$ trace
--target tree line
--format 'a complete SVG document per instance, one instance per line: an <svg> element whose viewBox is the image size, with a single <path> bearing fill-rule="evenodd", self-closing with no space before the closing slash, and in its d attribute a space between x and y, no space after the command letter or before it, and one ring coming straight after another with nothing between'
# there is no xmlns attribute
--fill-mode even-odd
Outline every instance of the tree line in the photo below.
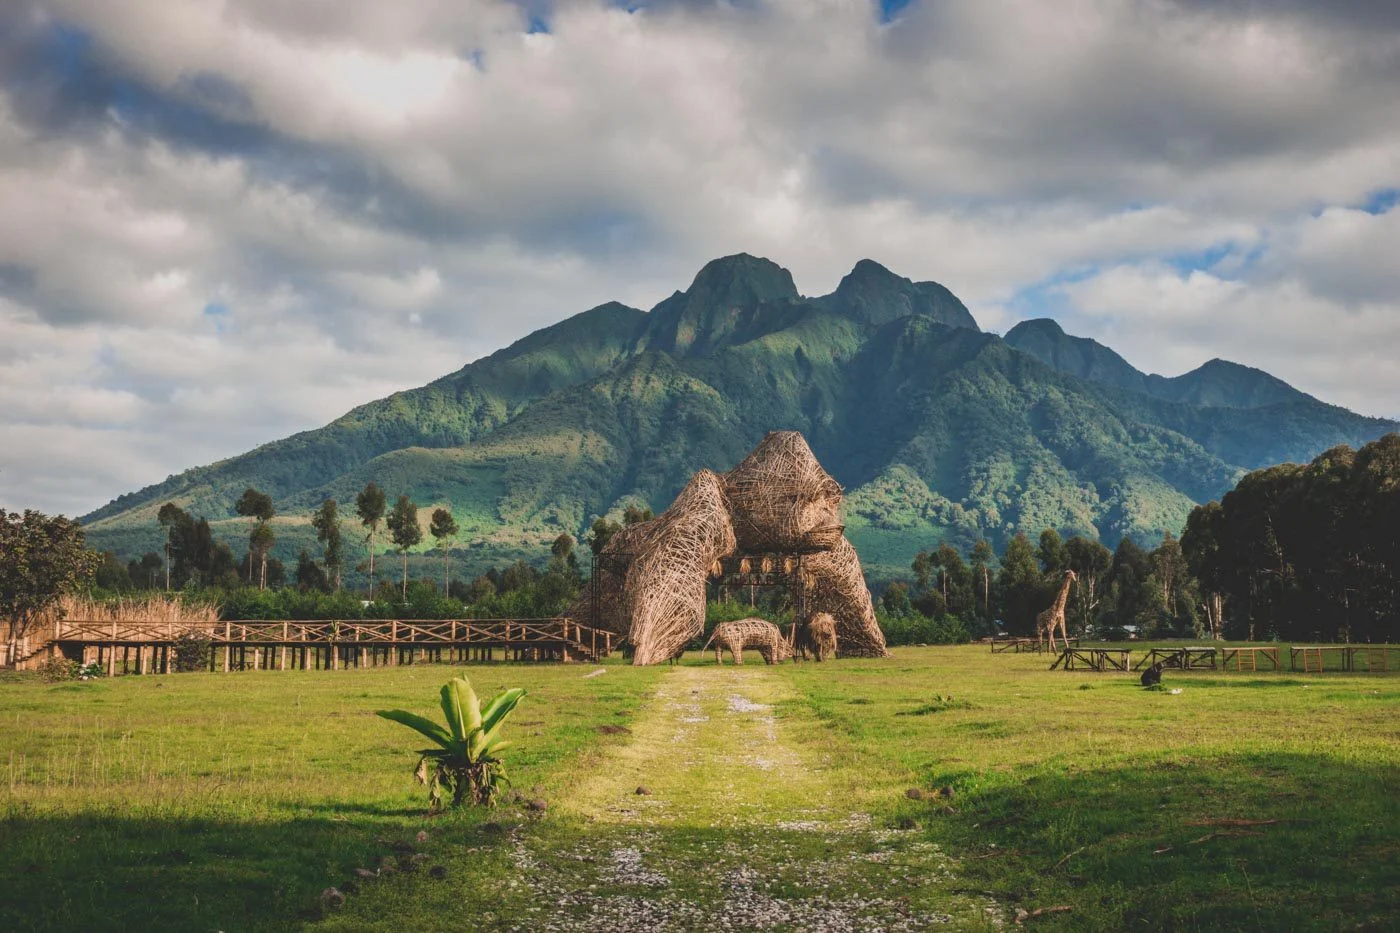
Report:
<svg viewBox="0 0 1400 933"><path fill-rule="evenodd" d="M896 580L885 587L877 607L887 630L907 628L911 619L923 618L945 624L945 640L956 640L956 634L1034 636L1035 617L1053 601L1068 569L1077 575L1065 608L1070 631L1110 641L1134 635L1153 638L1204 637L1210 633L1203 626L1194 582L1186 572L1180 543L1169 534L1156 549L1146 550L1127 537L1112 552L1099 541L1076 535L1066 540L1054 529L1044 529L1034 544L1024 532L1013 537L999 556L986 540L978 540L966 554L946 543L916 555L911 565L912 579Z"/></svg>
<svg viewBox="0 0 1400 933"><path fill-rule="evenodd" d="M1306 464L1283 464L1250 473L1220 500L1192 510L1181 543L1205 603L1228 637L1331 641L1382 642L1400 637L1400 434L1390 434L1358 449L1336 446Z"/></svg>
<svg viewBox="0 0 1400 933"><path fill-rule="evenodd" d="M1339 642L1384 642L1400 637L1400 435L1390 434L1357 450L1339 445L1306 464L1284 464L1248 473L1223 499L1193 508L1180 541L1169 534L1150 551L1125 537L1112 552L1098 541L1077 536L1065 540L1053 529L1045 529L1034 544L1024 533L1012 538L1000 556L983 540L964 554L946 544L918 554L911 565L912 578L888 584L879 602L882 614L892 619L958 620L971 634L1033 635L1035 615L1050 605L1067 568L1077 573L1065 608L1069 631L1112 641L1133 632L1142 637Z"/></svg>
<svg viewBox="0 0 1400 933"><path fill-rule="evenodd" d="M911 576L884 585L876 609L892 642L960 640L984 634L1033 635L1035 615L1050 605L1067 568L1077 573L1066 607L1069 631L1109 641L1127 636L1380 642L1400 636L1400 435L1392 434L1357 450L1336 446L1307 464L1286 464L1251 472L1221 499L1193 509L1180 541L1170 535L1150 550L1125 537L1112 552L1099 541L1046 529L1035 540L1018 533L999 554L984 540L963 552L945 543L919 553L910 565ZM325 499L311 517L321 554L303 550L291 575L270 553L276 540L272 499L250 487L236 502L235 512L252 520L243 558L213 536L208 521L168 502L156 514L167 535L163 554L152 552L123 566L114 554L86 551L80 525L64 517L0 512L0 611L12 639L33 623L61 590L95 583L103 589L217 588L230 618L348 616L362 609L359 598L329 604L313 596L342 594L348 531L335 498ZM464 581L451 579L451 545L460 530L449 509L434 509L427 528L443 555L442 580L409 580L407 553L423 541L417 506L404 494L391 506L379 486L369 483L355 498L354 515L363 534L369 597L381 602L370 610L431 615L553 615L568 605L583 585L575 539L566 533L553 540L544 570L522 560ZM619 522L600 517L590 528L587 546L595 556L623 526L652 518L645 506L630 505ZM383 530L402 559L401 579L376 586L374 563Z"/></svg>
<svg viewBox="0 0 1400 933"><path fill-rule="evenodd" d="M271 496L249 486L235 503L234 512L252 520L244 559L237 561L230 546L215 539L208 521L168 501L158 509L157 520L166 533L163 555L152 551L123 566L112 552L102 554L95 581L103 588L117 590L151 588L182 589L191 586L229 589L244 585L262 590L287 584L287 568L271 554L277 539L272 523L277 513ZM367 595L374 596L376 544L382 525L403 561L401 595L408 598L408 553L423 541L417 506L407 494L400 495L391 509L382 488L370 481L355 497L355 514L364 533L367 560L356 568L367 572ZM337 500L328 496L311 515L310 522L321 548L319 560L303 547L291 576L298 588L338 593L343 586L346 557L344 529ZM460 529L450 509L439 507L431 513L428 529L443 557L443 591L451 587L451 547Z"/></svg>

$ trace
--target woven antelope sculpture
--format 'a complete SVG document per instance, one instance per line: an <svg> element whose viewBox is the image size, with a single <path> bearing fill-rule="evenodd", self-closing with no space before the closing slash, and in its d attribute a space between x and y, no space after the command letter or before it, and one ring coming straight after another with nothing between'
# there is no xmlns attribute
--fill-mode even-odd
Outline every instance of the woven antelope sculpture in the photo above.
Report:
<svg viewBox="0 0 1400 933"><path fill-rule="evenodd" d="M776 625L760 618L747 618L719 623L703 647L702 652L714 643L717 663L722 664L722 650L729 650L734 664L742 665L744 648L756 649L770 666L791 656L790 645Z"/></svg>
<svg viewBox="0 0 1400 933"><path fill-rule="evenodd" d="M874 658L888 655L855 549L844 537L840 514L842 488L824 471L799 432L771 432L737 467L721 475L706 470L696 474L666 511L650 521L631 526L616 534L596 557L598 592L583 592L566 614L580 623L623 634L633 647L633 664L655 664L666 660L703 631L707 581L718 561L737 552L786 552L801 555L808 610L832 617L843 654Z"/></svg>

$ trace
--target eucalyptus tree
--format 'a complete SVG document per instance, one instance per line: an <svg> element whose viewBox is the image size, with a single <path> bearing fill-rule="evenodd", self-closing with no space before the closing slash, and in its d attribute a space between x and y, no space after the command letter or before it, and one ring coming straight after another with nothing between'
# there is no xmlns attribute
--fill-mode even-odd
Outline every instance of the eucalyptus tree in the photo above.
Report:
<svg viewBox="0 0 1400 933"><path fill-rule="evenodd" d="M366 539L369 563L368 571L369 577L369 592L372 599L374 588L374 540L380 522L384 519L386 507L386 499L381 489L374 482L369 482L356 497L356 512L362 524L367 530Z"/></svg>
<svg viewBox="0 0 1400 933"><path fill-rule="evenodd" d="M235 503L235 511L241 516L253 518L255 523L250 531L249 540L249 583L252 584L252 566L255 555L259 558L260 569L259 580L259 589L265 589L267 581L267 565L268 555L275 542L275 536L271 530L269 523L276 513L270 496L249 486Z"/></svg>
<svg viewBox="0 0 1400 933"><path fill-rule="evenodd" d="M405 493L399 497L387 518L387 525L391 533L392 539L403 559L403 599L407 600L408 565L407 561L408 551L422 541L422 531L418 523L417 507Z"/></svg>
<svg viewBox="0 0 1400 933"><path fill-rule="evenodd" d="M334 590L338 591L341 587L344 556L337 501L333 498L326 498L318 509L312 514L311 523L316 532L318 541L323 544L323 561L327 576Z"/></svg>
<svg viewBox="0 0 1400 933"><path fill-rule="evenodd" d="M450 547L452 539L458 534L459 528L454 518L449 510L445 508L437 508L432 513L429 530L436 542L437 546L442 549L444 562L444 595L450 592Z"/></svg>

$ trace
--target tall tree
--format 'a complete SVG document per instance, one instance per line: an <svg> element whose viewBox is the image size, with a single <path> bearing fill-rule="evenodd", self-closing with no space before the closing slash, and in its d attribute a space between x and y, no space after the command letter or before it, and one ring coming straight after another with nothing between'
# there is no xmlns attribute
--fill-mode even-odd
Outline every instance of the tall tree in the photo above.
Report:
<svg viewBox="0 0 1400 933"><path fill-rule="evenodd" d="M386 498L381 489L374 482L369 482L356 497L356 512L362 524L367 530L366 539L369 563L368 573L369 577L369 592L372 599L374 590L374 540L380 522L384 519L386 507Z"/></svg>
<svg viewBox="0 0 1400 933"><path fill-rule="evenodd" d="M1102 595L1102 585L1112 563L1113 554L1099 541L1076 535L1064 543L1069 565L1076 573L1077 585L1072 588L1067 613L1075 618L1074 627L1082 632L1087 630L1094 624Z"/></svg>
<svg viewBox="0 0 1400 933"><path fill-rule="evenodd" d="M449 510L445 508L437 508L432 512L429 530L436 542L437 546L442 549L444 562L444 593L450 593L450 549L452 541L458 533L459 529L457 523Z"/></svg>
<svg viewBox="0 0 1400 933"><path fill-rule="evenodd" d="M592 524L589 537L589 549L595 557L601 552L614 535L622 529L622 525L603 517L598 517Z"/></svg>
<svg viewBox="0 0 1400 933"><path fill-rule="evenodd" d="M18 646L44 614L54 608L59 598L89 581L99 562L98 554L86 549L82 528L78 523L63 516L50 516L28 509L23 514L6 512L0 508L0 616L9 622L7 663L12 667L18 664Z"/></svg>
<svg viewBox="0 0 1400 933"><path fill-rule="evenodd" d="M344 557L337 501L333 498L326 498L318 509L312 514L311 523L316 532L318 541L323 545L323 561L327 576L336 592L341 588Z"/></svg>
<svg viewBox="0 0 1400 933"><path fill-rule="evenodd" d="M992 580L991 569L996 560L995 553L990 543L984 537L976 542L970 555L971 568L975 587L980 597L984 625L990 627L992 620Z"/></svg>
<svg viewBox="0 0 1400 933"><path fill-rule="evenodd" d="M276 540L269 524L275 512L271 497L249 486L235 503L235 511L241 516L253 518L255 522L249 536L249 584L252 584L252 562L256 554L260 562L259 589L266 589L267 575L267 557Z"/></svg>
<svg viewBox="0 0 1400 933"><path fill-rule="evenodd" d="M170 591L172 582L172 565L179 540L187 534L186 526L193 524L190 516L172 502L166 502L159 508L156 521L167 531L167 539L164 545L165 567L165 589Z"/></svg>
<svg viewBox="0 0 1400 933"><path fill-rule="evenodd" d="M1058 578L1069 565L1069 556L1064 543L1058 532L1052 528L1046 528L1041 533L1037 550L1037 557L1041 565L1042 572L1049 578Z"/></svg>
<svg viewBox="0 0 1400 933"><path fill-rule="evenodd" d="M224 584L237 585L236 563L232 551L223 543L216 540L206 519L192 517L188 512L167 501L158 511L157 520L167 530L166 555L166 589L191 582L207 585Z"/></svg>
<svg viewBox="0 0 1400 933"><path fill-rule="evenodd" d="M399 497L386 520L394 543L399 550L403 560L403 597L406 602L407 596L408 568L407 560L408 551L422 541L422 531L418 524L417 507L405 493Z"/></svg>
<svg viewBox="0 0 1400 933"><path fill-rule="evenodd" d="M1003 604L1003 617L1009 630L1017 634L1027 635L1034 632L1035 617L1048 603L1044 593L1045 587L1036 561L1035 550L1024 533L1019 533L1010 540L1002 557L998 582Z"/></svg>

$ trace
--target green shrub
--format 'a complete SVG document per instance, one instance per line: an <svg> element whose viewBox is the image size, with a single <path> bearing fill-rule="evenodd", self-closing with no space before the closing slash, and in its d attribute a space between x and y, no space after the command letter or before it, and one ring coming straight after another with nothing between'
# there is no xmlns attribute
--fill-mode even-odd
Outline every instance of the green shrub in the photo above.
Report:
<svg viewBox="0 0 1400 933"><path fill-rule="evenodd" d="M80 666L78 662L66 658L60 655L55 655L46 659L37 665L35 669L41 680L47 683L56 683L76 679L79 675Z"/></svg>
<svg viewBox="0 0 1400 933"><path fill-rule="evenodd" d="M447 725L446 729L429 719L404 710L378 710L377 715L409 727L438 746L422 751L414 773L417 780L429 787L431 809L441 809L444 792L452 793L451 805L455 807L469 801L475 805L493 806L502 784L507 782L504 763L498 753L512 743L499 737L501 726L526 692L520 688L506 690L489 701L484 709L466 677L456 677L441 688L440 699Z"/></svg>
<svg viewBox="0 0 1400 933"><path fill-rule="evenodd" d="M208 667L212 652L212 639L207 633L196 631L187 631L176 638L174 644L174 667L177 672L187 672L202 671Z"/></svg>

